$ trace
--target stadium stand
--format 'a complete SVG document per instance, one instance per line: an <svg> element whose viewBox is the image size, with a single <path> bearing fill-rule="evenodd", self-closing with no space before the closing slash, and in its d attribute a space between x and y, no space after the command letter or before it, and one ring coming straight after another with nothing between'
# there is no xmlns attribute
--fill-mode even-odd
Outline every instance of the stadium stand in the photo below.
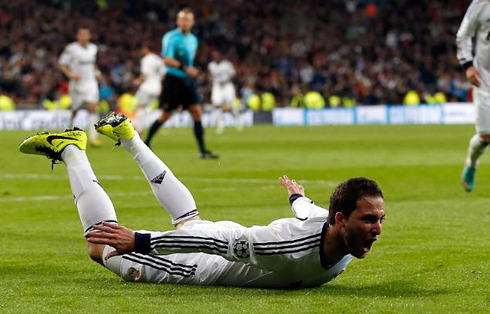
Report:
<svg viewBox="0 0 490 314"><path fill-rule="evenodd" d="M41 107L45 99L60 99L67 90L66 80L57 68L57 59L64 46L73 39L78 26L88 26L92 32L93 41L99 45L98 64L106 79L101 88L102 98L113 105L124 92L135 92L131 83L139 70L138 48L142 41L150 41L159 53L162 34L174 27L175 13L185 4L195 9L197 21L194 31L201 40L196 62L202 72L199 78L202 94L209 98L210 84L205 68L213 49L219 49L234 63L237 70L237 82L242 95L271 93L277 106L299 105L302 92L318 91L327 105L382 104L402 104L408 92L414 91L423 103L446 99L450 101L467 101L469 86L456 60L454 43L456 31L467 6L467 0L411 0L399 1L335 0L326 2L321 0L285 1L236 0L218 1L213 0L161 1L154 0L134 1L99 1L19 0L0 2L0 93L12 98L17 104L29 104L34 107Z"/></svg>

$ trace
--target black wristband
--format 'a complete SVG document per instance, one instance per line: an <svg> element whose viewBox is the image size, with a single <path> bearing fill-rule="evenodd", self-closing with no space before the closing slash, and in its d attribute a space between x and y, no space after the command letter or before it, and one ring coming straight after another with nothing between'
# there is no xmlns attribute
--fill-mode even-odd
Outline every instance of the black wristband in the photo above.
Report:
<svg viewBox="0 0 490 314"><path fill-rule="evenodd" d="M292 194L289 198L290 205L292 205L295 200L301 197L303 197L303 195L299 194L295 193L297 194Z"/></svg>
<svg viewBox="0 0 490 314"><path fill-rule="evenodd" d="M466 62L460 65L462 66L464 70L466 70L470 67L473 66L473 61L470 61Z"/></svg>
<svg viewBox="0 0 490 314"><path fill-rule="evenodd" d="M134 252L138 253L147 254L151 252L151 234L149 233L141 233L135 232L135 237Z"/></svg>
<svg viewBox="0 0 490 314"><path fill-rule="evenodd" d="M177 68L185 72L185 67L183 63L180 63L180 66Z"/></svg>

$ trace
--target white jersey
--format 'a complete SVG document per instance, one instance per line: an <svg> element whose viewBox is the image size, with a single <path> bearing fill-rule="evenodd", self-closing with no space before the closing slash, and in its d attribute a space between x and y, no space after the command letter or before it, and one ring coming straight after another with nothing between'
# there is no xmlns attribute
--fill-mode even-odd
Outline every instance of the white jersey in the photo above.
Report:
<svg viewBox="0 0 490 314"><path fill-rule="evenodd" d="M236 73L232 63L226 60L222 60L220 63L213 61L209 63L208 68L211 74L213 83L213 87L217 85L222 86L228 84L232 84L232 80Z"/></svg>
<svg viewBox="0 0 490 314"><path fill-rule="evenodd" d="M323 259L323 247L328 226L328 211L315 205L307 197L300 197L292 203L296 218L279 219L266 226L255 226L248 228L230 221L216 222L197 220L187 222L180 230L161 232L152 232L147 236L146 243L151 252L149 255L134 253L123 255L118 262L112 260L113 266L106 264L106 266L127 280L144 281L148 282L246 286L276 288L291 288L319 286L331 280L343 272L352 259L353 255L347 255L334 265L327 265Z"/></svg>
<svg viewBox="0 0 490 314"><path fill-rule="evenodd" d="M141 73L146 76L145 79L141 85L140 88L143 92L154 95L159 95L161 91L162 80L166 72L166 68L164 63L162 59L154 53L151 53L142 58L141 63Z"/></svg>
<svg viewBox="0 0 490 314"><path fill-rule="evenodd" d="M96 44L88 43L86 47L84 47L77 42L73 42L66 46L59 59L59 64L65 66L69 67L70 71L81 78L77 81L70 80L69 86L70 88L70 93L75 91L80 93L88 90L92 90L97 87L97 82L95 72L97 50L98 51Z"/></svg>
<svg viewBox="0 0 490 314"><path fill-rule="evenodd" d="M464 65L473 63L480 73L482 78L482 84L481 88L490 92L490 0L474 0L469 7L459 28L456 41L458 50L457 55L460 64ZM476 36L476 42L475 53L473 56L473 45L472 40Z"/></svg>

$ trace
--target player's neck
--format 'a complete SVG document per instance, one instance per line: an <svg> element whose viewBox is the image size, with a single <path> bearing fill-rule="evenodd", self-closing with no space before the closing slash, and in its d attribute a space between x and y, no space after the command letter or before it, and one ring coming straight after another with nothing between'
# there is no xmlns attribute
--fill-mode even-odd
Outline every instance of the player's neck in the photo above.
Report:
<svg viewBox="0 0 490 314"><path fill-rule="evenodd" d="M190 33L190 29L189 31L184 30L181 28L179 28L183 35L186 36Z"/></svg>
<svg viewBox="0 0 490 314"><path fill-rule="evenodd" d="M88 42L83 43L79 42L79 45L83 47L83 48L87 48L88 44Z"/></svg>
<svg viewBox="0 0 490 314"><path fill-rule="evenodd" d="M323 244L322 242L323 248L323 254L324 252L323 261L329 265L333 265L337 263L347 254L346 249L340 234L339 230L334 226L330 225L326 230L325 240Z"/></svg>

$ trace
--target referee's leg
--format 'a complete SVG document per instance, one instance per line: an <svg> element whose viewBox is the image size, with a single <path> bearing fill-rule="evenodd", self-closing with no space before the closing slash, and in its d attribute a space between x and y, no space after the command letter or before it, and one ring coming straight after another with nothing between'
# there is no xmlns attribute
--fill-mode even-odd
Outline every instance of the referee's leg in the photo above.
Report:
<svg viewBox="0 0 490 314"><path fill-rule="evenodd" d="M204 137L204 129L201 122L202 116L202 110L201 106L197 104L194 104L187 107L187 111L188 110L194 122L194 134L198 144L201 158L206 159L217 159L219 156L213 153L207 149L205 144Z"/></svg>

